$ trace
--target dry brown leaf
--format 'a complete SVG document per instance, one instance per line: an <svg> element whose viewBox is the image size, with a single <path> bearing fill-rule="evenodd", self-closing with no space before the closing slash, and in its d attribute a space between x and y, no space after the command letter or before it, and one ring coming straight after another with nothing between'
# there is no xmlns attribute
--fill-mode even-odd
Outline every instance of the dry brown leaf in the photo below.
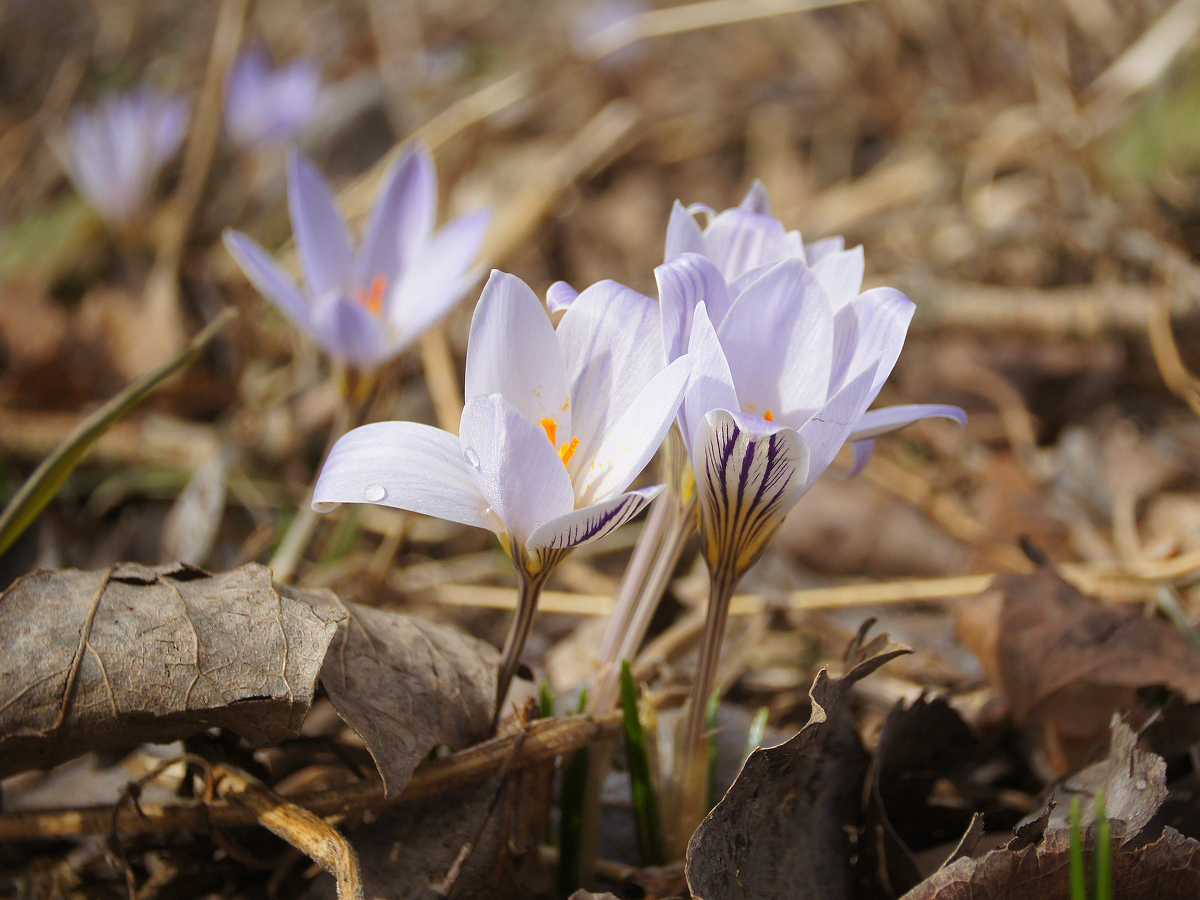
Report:
<svg viewBox="0 0 1200 900"><path fill-rule="evenodd" d="M845 676L831 677L822 669L809 691L812 705L809 721L794 738L776 747L756 750L747 760L737 780L696 831L688 845L685 869L693 897L704 900L787 898L833 900L855 896L851 881L851 850L845 826L857 819L867 760L844 700L853 684L909 649L880 637L864 645L865 627L851 647Z"/></svg>
<svg viewBox="0 0 1200 900"><path fill-rule="evenodd" d="M389 797L394 796L408 781L414 769L435 746L447 745L458 750L487 738L491 730L498 656L494 648L455 629L389 611L353 605L321 671L321 681L339 715L363 738L379 770Z"/></svg>
<svg viewBox="0 0 1200 900"><path fill-rule="evenodd" d="M38 571L20 579L0 597L0 741L0 777L30 768L46 768L90 750L127 748L141 742L168 742L210 727L228 728L258 747L295 735L310 705L318 672L343 614L326 592L296 592L273 583L269 569L255 563L221 575L177 564L152 568L124 563L107 571Z"/></svg>
<svg viewBox="0 0 1200 900"><path fill-rule="evenodd" d="M1131 717L1132 725L1139 728L1149 714L1139 699L1139 689L1160 685L1178 693L1187 703L1200 703L1200 655L1168 622L1143 616L1139 609L1106 607L1085 596L1047 569L1031 575L1011 575L998 580L990 591L961 609L958 628L966 644L976 653L1018 724L1033 731L1051 769L1061 772L1085 764L1096 750L1105 746L1112 714L1117 710Z"/></svg>
<svg viewBox="0 0 1200 900"><path fill-rule="evenodd" d="M1069 896L1069 833L1065 830L1047 832L1040 846L1030 846L1014 851L1006 848L994 851L978 859L961 859L940 870L904 896L901 900L1056 900ZM1200 895L1200 843L1168 828L1156 842L1136 849L1114 848L1112 863L1113 897L1138 897L1142 900L1191 900ZM1084 838L1085 856L1091 858L1091 831Z"/></svg>

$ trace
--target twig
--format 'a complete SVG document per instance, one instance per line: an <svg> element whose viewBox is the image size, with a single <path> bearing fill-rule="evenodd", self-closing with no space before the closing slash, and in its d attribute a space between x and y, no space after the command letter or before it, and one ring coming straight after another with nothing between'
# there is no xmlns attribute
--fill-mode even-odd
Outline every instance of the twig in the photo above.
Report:
<svg viewBox="0 0 1200 900"><path fill-rule="evenodd" d="M146 834L178 830L203 831L211 826L224 827L255 824L255 815L228 802L220 801L207 803L144 805L135 810L126 808L118 810L108 805L0 813L0 841L29 840L90 834L106 834L112 829L122 834ZM389 801L381 783L374 780L339 789L288 796L287 800L320 817L349 814L419 800L468 783L478 782L502 770L518 739L515 734L508 734L420 766L404 789ZM622 717L619 711L601 717L577 716L535 721L523 733L523 746L512 764L513 768L524 767L571 752L585 744L620 732Z"/></svg>

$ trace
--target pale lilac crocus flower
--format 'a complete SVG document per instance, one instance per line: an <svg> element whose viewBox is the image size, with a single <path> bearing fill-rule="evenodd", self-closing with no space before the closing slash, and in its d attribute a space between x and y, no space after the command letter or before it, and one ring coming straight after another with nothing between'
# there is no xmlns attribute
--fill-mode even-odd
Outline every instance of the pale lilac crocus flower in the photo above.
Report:
<svg viewBox="0 0 1200 900"><path fill-rule="evenodd" d="M157 176L163 166L177 151L185 134L191 106L185 98L164 96L149 86L141 86L126 95L110 94L91 109L76 108L69 114L66 134L52 143L70 178L86 201L111 225L121 227L129 224L146 207Z"/></svg>
<svg viewBox="0 0 1200 900"><path fill-rule="evenodd" d="M406 348L457 304L478 275L473 268L491 215L487 210L462 215L434 234L433 227L436 210L436 177L432 159L423 146L415 143L393 164L367 226L361 245L355 253L348 228L337 209L332 189L311 162L294 150L288 156L288 195L293 231L305 278L303 293L263 248L242 233L226 230L225 244L253 284L293 323L312 336L331 357L353 368L371 371Z"/></svg>
<svg viewBox="0 0 1200 900"><path fill-rule="evenodd" d="M856 443L857 466L864 464L874 437L934 415L965 423L965 414L958 407L935 405L900 406L868 411L899 356L914 309L913 303L896 289L881 287L862 292L863 259L861 249L843 250L839 241L806 246L769 214L765 192L756 184L741 207L715 215L703 231L677 203L668 234L668 260L656 270L667 359L690 354L696 367L678 419L696 478L703 550L712 576L708 616L683 748L685 753L700 740L706 699L711 692L730 597L741 576L757 560L794 505L828 467L846 442Z"/></svg>
<svg viewBox="0 0 1200 900"><path fill-rule="evenodd" d="M319 102L322 85L318 67L313 60L303 58L279 67L272 67L268 53L260 46L250 46L240 54L231 72L225 99L225 128L231 141L241 147L270 147L286 143L300 133L319 111Z"/></svg>
<svg viewBox="0 0 1200 900"><path fill-rule="evenodd" d="M602 537L637 515L662 486L626 491L657 450L678 411L692 362L685 356L664 367L657 303L614 282L602 282L581 293L555 329L535 294L518 277L493 271L473 316L467 353L464 406L459 436L413 422L380 422L359 427L342 437L331 451L314 489L313 507L324 512L339 503L368 501L492 530L515 563L519 587L517 613L504 648L498 682L497 714L526 643L540 591L551 571L575 547Z"/></svg>

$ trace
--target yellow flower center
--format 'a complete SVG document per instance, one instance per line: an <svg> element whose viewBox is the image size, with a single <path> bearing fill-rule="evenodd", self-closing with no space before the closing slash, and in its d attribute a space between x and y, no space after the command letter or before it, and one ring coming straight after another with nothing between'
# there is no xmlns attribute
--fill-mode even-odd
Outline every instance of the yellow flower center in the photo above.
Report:
<svg viewBox="0 0 1200 900"><path fill-rule="evenodd" d="M387 286L387 280L385 276L379 274L372 282L369 288L360 290L356 297L357 302L363 306L374 315L379 315L382 310L384 296Z"/></svg>
<svg viewBox="0 0 1200 900"><path fill-rule="evenodd" d="M551 444L558 448L558 452L565 466L569 465L571 459L580 444L579 438L575 437L568 442L560 446L557 443L557 421L552 417L545 417L539 421L546 432Z"/></svg>

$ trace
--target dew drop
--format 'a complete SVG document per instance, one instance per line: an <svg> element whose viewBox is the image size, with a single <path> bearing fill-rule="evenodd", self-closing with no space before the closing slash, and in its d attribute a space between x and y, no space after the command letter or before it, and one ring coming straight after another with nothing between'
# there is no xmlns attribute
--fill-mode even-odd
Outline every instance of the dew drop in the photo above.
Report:
<svg viewBox="0 0 1200 900"><path fill-rule="evenodd" d="M386 496L386 490L381 484L370 484L365 487L363 493L365 501L374 503L382 501Z"/></svg>
<svg viewBox="0 0 1200 900"><path fill-rule="evenodd" d="M478 454L472 449L469 448L465 450L465 456L468 462L472 467L477 468L480 466L480 460Z"/></svg>

